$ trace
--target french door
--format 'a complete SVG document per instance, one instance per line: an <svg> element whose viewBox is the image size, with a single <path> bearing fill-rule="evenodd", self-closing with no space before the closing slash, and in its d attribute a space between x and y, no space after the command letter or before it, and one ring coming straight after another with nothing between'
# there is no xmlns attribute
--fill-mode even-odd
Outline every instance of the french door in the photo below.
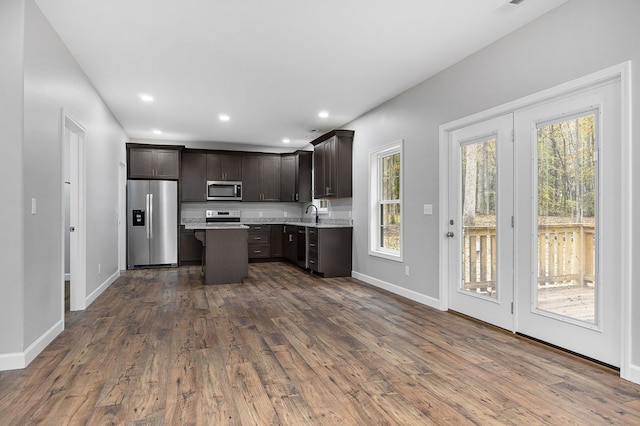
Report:
<svg viewBox="0 0 640 426"><path fill-rule="evenodd" d="M450 133L449 168L450 172L449 209L451 216L449 220L449 274L451 285L449 295L449 308L509 330L513 330L512 304L513 300L513 230L512 226L513 206L513 114L508 114L457 130Z"/></svg>
<svg viewBox="0 0 640 426"><path fill-rule="evenodd" d="M620 366L621 288L621 226L622 218L620 118L620 83L617 79L454 131L449 132L449 308L503 328L539 339L614 366Z"/></svg>
<svg viewBox="0 0 640 426"><path fill-rule="evenodd" d="M614 81L550 102L518 112L516 130L516 161L518 165L515 196L516 237L517 331L614 366L620 366L621 330L621 243L622 203L621 184L622 163L620 129L620 81Z"/></svg>

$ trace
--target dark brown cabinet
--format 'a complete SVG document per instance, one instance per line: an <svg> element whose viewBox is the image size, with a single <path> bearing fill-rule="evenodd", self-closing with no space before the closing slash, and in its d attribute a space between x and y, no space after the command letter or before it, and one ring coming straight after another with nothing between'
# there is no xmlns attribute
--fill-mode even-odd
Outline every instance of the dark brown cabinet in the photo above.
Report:
<svg viewBox="0 0 640 426"><path fill-rule="evenodd" d="M242 166L243 174L242 178L243 186L243 201L272 202L280 201L280 156L269 154L250 154L242 156Z"/></svg>
<svg viewBox="0 0 640 426"><path fill-rule="evenodd" d="M312 160L313 153L309 151L298 151L295 153L281 155L280 200L284 202L308 202L312 201L311 186Z"/></svg>
<svg viewBox="0 0 640 426"><path fill-rule="evenodd" d="M270 248L271 232L270 225L259 224L261 225L249 225L248 236L248 259L262 259L271 257Z"/></svg>
<svg viewBox="0 0 640 426"><path fill-rule="evenodd" d="M346 277L351 276L352 262L352 228L318 228L308 227L308 268L317 273L325 277Z"/></svg>
<svg viewBox="0 0 640 426"><path fill-rule="evenodd" d="M202 242L195 238L195 230L187 230L184 226L180 226L180 250L179 261L180 265L198 265L202 263L202 255L203 251Z"/></svg>
<svg viewBox="0 0 640 426"><path fill-rule="evenodd" d="M133 179L163 179L170 180L179 179L180 175L180 149L170 149L146 147L132 147L128 149L128 178Z"/></svg>
<svg viewBox="0 0 640 426"><path fill-rule="evenodd" d="M181 201L196 202L206 201L206 182L207 154L186 151L182 153L181 164L182 164L181 189Z"/></svg>
<svg viewBox="0 0 640 426"><path fill-rule="evenodd" d="M279 258L283 257L283 240L284 242L283 229L284 225L272 224L274 225L270 225L270 256L273 258Z"/></svg>
<svg viewBox="0 0 640 426"><path fill-rule="evenodd" d="M242 181L242 159L241 155L234 153L209 153L206 157L206 180L213 181Z"/></svg>
<svg viewBox="0 0 640 426"><path fill-rule="evenodd" d="M354 132L349 130L335 130L322 136L311 142L314 146L313 164L314 182L314 198L343 198L352 196L352 145Z"/></svg>
<svg viewBox="0 0 640 426"><path fill-rule="evenodd" d="M297 263L298 251L298 226L290 225L285 225L283 228L283 257L293 263Z"/></svg>

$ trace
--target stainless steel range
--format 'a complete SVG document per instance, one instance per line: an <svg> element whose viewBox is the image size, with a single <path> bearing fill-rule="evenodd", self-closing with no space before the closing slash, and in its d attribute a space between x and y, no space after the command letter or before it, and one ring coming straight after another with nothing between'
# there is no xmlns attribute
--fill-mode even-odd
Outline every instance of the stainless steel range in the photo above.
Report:
<svg viewBox="0 0 640 426"><path fill-rule="evenodd" d="M240 210L207 210L205 215L207 223L236 223L240 222Z"/></svg>

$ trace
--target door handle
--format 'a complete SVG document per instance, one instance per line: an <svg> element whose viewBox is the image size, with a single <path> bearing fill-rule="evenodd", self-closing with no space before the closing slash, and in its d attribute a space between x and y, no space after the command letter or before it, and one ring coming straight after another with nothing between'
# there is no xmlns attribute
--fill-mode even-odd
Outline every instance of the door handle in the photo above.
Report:
<svg viewBox="0 0 640 426"><path fill-rule="evenodd" d="M448 232L444 235L449 238L453 238L454 237L454 233L451 231Z"/></svg>
<svg viewBox="0 0 640 426"><path fill-rule="evenodd" d="M69 230L71 232L75 232L75 227L73 226L71 226Z"/></svg>
<svg viewBox="0 0 640 426"><path fill-rule="evenodd" d="M150 194L146 194L146 211L148 216L146 222L146 227L147 239L150 239Z"/></svg>

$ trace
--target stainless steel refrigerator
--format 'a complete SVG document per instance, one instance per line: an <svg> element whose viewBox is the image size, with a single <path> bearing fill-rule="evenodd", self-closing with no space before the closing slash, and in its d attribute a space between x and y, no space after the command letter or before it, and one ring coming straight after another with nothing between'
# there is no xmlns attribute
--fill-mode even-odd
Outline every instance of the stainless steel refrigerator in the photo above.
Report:
<svg viewBox="0 0 640 426"><path fill-rule="evenodd" d="M145 180L127 180L127 265L128 269L157 266L177 266L178 236L178 208L177 181Z"/></svg>

